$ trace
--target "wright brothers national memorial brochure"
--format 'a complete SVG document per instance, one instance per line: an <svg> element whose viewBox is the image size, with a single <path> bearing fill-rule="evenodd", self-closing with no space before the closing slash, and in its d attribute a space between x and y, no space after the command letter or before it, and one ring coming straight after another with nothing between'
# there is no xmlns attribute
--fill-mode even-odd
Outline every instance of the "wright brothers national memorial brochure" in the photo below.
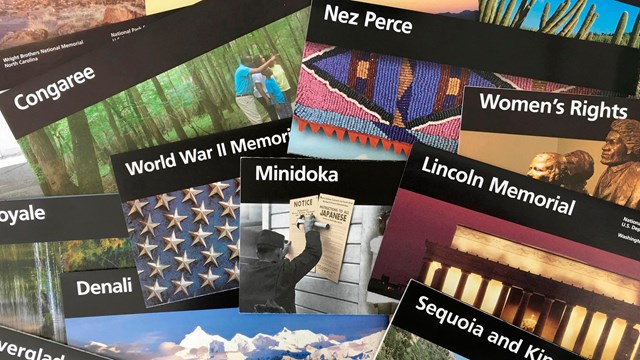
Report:
<svg viewBox="0 0 640 360"><path fill-rule="evenodd" d="M238 289L213 294L148 308L144 304L135 269L110 270L67 273L61 277L65 306L65 319L68 343L73 346L118 360L161 359L184 360L233 359L257 360L264 359L313 359L346 358L358 359L371 358L377 348L388 323L387 316L295 314L239 314L238 309ZM87 283L107 290L79 296L78 285ZM130 279L132 286L124 292L109 291L109 285L116 286L124 280ZM91 307L83 306L88 300L92 303Z"/></svg>
<svg viewBox="0 0 640 360"><path fill-rule="evenodd" d="M152 306L239 287L240 281L239 262L240 226L240 198L241 194L240 161L241 156L285 156L289 132L290 121L286 119L130 152L114 155L112 163L130 236L131 249L138 271L146 306Z"/></svg>
<svg viewBox="0 0 640 360"><path fill-rule="evenodd" d="M464 86L559 92L614 96L628 96L636 93L639 55L637 49L605 43L589 41L468 20L454 16L445 16L345 0L315 0L312 4L292 125L289 153L315 157L350 159L406 159L412 143L421 142L454 153L457 149Z"/></svg>
<svg viewBox="0 0 640 360"><path fill-rule="evenodd" d="M369 285L369 301L394 301L400 298L410 279L430 286L428 291L441 297L441 292L588 359L633 359L638 352L640 311L640 217L637 211L570 190L424 145L415 143L408 160ZM458 347L449 347L454 352L465 350Z"/></svg>

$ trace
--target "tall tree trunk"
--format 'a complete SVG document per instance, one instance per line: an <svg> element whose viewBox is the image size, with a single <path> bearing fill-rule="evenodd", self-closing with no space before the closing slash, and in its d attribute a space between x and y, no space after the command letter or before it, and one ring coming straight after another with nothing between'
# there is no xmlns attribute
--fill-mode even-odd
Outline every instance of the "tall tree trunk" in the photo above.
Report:
<svg viewBox="0 0 640 360"><path fill-rule="evenodd" d="M37 162L42 170L42 175L47 182L51 191L51 195L65 195L78 194L78 187L72 183L69 174L64 166L56 149L43 128L28 135L27 138Z"/></svg>
<svg viewBox="0 0 640 360"><path fill-rule="evenodd" d="M172 106L169 101L158 79L154 76L152 79L153 84L160 99L163 105L171 123L176 132L178 138L185 141L188 137L181 124L177 113Z"/></svg>
<svg viewBox="0 0 640 360"><path fill-rule="evenodd" d="M207 96L207 90L204 82L196 67L190 62L186 63L191 74L195 85L198 90L200 103L204 108L209 115L212 123L212 128L214 132L219 132L225 130L222 124L223 117L221 112L219 108L215 105L209 96Z"/></svg>
<svg viewBox="0 0 640 360"><path fill-rule="evenodd" d="M271 49L273 54L278 54L278 51L275 43L269 34L267 30L263 27L261 29L264 36ZM294 84L295 83L290 75L294 74L293 70L289 64L281 59L280 63L283 65L285 71L285 75L290 84Z"/></svg>
<svg viewBox="0 0 640 360"><path fill-rule="evenodd" d="M147 108L142 99L142 97L136 86L134 86L126 91L132 109L136 115L141 121L144 126L149 129L150 134L155 140L157 144L164 144L168 142L162 135L158 126L153 119L149 113Z"/></svg>
<svg viewBox="0 0 640 360"><path fill-rule="evenodd" d="M76 176L80 193L85 194L92 194L103 193L104 191L94 144L95 141L91 133L85 112L82 110L66 117L72 141L72 149L76 170Z"/></svg>
<svg viewBox="0 0 640 360"><path fill-rule="evenodd" d="M291 17L288 17L283 20L286 22L293 39L296 46L296 49L299 54L303 54L303 45L302 41L303 41L301 36L299 36L300 33L295 30L293 25L292 22L293 21Z"/></svg>
<svg viewBox="0 0 640 360"><path fill-rule="evenodd" d="M47 177L43 175L43 169L35 155L29 140L29 135L19 141L23 153L26 158L30 164L37 179L40 185L42 191L44 195L49 196L54 195L54 194L48 182L47 181Z"/></svg>
<svg viewBox="0 0 640 360"><path fill-rule="evenodd" d="M116 147L118 152L129 150L132 150L127 145L125 140L117 125L113 112L110 106L105 99L101 103L104 109L107 116L107 121L116 139Z"/></svg>
<svg viewBox="0 0 640 360"><path fill-rule="evenodd" d="M131 136L130 131L132 131L132 127L130 123L124 119L117 109L114 104L117 98L113 97L112 98L103 100L103 104L108 111L114 116L114 120L115 128L119 130L118 123L116 117L120 119L120 123L125 124L125 127L129 128L129 131L124 131L124 133L121 133L125 143L127 151L137 150L138 148L137 144Z"/></svg>
<svg viewBox="0 0 640 360"><path fill-rule="evenodd" d="M234 91L233 86L223 81L219 71L218 63L210 53L206 58L209 64L209 70L216 82L218 89L220 89L222 103L225 109L230 112L234 112L236 110L230 105L236 100L232 96Z"/></svg>

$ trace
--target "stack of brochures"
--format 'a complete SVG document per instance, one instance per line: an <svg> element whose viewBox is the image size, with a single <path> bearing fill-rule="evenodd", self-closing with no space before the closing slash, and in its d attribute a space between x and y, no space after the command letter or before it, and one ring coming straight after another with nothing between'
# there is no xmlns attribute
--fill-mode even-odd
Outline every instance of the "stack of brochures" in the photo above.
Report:
<svg viewBox="0 0 640 360"><path fill-rule="evenodd" d="M636 0L396 0L111 0L72 2L57 0L11 0L0 9L0 359L47 360L272 360L277 359L488 360L640 360L640 1Z"/></svg>

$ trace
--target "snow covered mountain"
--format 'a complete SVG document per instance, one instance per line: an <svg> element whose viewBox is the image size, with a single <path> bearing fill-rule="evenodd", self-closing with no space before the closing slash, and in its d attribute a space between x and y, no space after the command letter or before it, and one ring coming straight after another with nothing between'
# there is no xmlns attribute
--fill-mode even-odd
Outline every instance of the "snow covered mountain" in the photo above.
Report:
<svg viewBox="0 0 640 360"><path fill-rule="evenodd" d="M332 354L340 354L341 359L352 355L372 353L377 347L382 337L383 332L376 333L357 340L341 343L323 334L317 334L308 330L296 330L292 331L286 328L274 335L258 334L251 338L241 334L236 334L229 341L218 335L209 335L199 325L191 333L187 334L179 344L183 349L176 353L177 357L187 360L252 359L281 359L285 358L296 359L320 359L323 354L326 359L333 358ZM361 360L361 356L352 358Z"/></svg>

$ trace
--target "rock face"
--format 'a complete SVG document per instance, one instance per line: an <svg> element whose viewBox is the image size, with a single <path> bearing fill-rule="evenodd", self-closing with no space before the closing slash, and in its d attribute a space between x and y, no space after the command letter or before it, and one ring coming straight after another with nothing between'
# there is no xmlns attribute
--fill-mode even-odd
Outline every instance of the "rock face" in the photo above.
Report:
<svg viewBox="0 0 640 360"><path fill-rule="evenodd" d="M21 45L43 40L49 38L49 32L45 29L25 29L9 34L0 40L0 48L8 48Z"/></svg>
<svg viewBox="0 0 640 360"><path fill-rule="evenodd" d="M125 6L121 5L116 5L112 6L107 6L104 11L104 15L102 21L103 24L107 24L116 23L124 21L133 19L144 15L137 12Z"/></svg>

